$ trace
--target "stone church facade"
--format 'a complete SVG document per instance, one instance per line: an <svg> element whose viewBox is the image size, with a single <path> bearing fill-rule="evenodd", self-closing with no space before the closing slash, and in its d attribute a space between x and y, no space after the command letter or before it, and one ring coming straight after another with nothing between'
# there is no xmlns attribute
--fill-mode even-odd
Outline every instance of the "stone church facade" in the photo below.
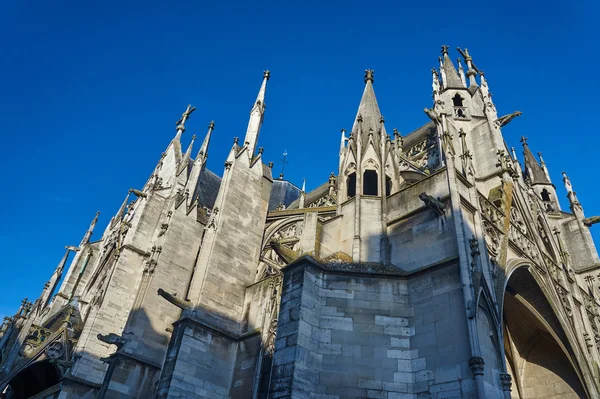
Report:
<svg viewBox="0 0 600 399"><path fill-rule="evenodd" d="M274 175L257 145L263 116L269 72L265 72L243 142L235 138L221 177L205 168L213 122L195 158L192 154L195 136L188 148L182 150L181 137L194 108L190 106L177 123L176 134L143 187L131 189L99 239L91 240L98 214L78 246L70 246L36 301L24 300L17 314L4 320L0 334L0 396L7 399L36 398L292 398L321 399L376 398L394 399L459 398L600 398L599 259L589 229L600 217L587 218L567 175L563 173L565 190L555 188L542 157L536 158L523 137L523 164L502 137L502 128L521 113L517 112L499 117L484 75L467 52L459 49L464 61L454 66L444 45L437 69L432 70L433 107L424 109L430 121L404 137L395 129L389 134L375 96L373 71L366 70L364 91L350 132L341 131L338 173L323 176L324 183L310 193ZM566 194L570 208L562 210L557 196Z"/></svg>

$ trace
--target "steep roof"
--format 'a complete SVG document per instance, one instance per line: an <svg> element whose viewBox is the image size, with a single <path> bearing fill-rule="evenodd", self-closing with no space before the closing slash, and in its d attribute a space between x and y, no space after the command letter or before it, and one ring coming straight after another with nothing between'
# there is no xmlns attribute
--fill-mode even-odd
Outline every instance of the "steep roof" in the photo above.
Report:
<svg viewBox="0 0 600 399"><path fill-rule="evenodd" d="M529 148L528 144L525 142L523 142L524 151L523 151L525 166L525 173L529 178L533 184L550 184L545 173L540 165Z"/></svg>

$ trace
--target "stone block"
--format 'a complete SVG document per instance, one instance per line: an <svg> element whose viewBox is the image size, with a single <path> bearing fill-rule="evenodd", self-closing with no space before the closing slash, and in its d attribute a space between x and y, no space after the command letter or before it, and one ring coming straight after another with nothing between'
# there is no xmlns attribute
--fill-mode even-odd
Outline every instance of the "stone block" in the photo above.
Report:
<svg viewBox="0 0 600 399"><path fill-rule="evenodd" d="M435 369L435 383L437 384L459 380L461 377L461 369L459 364L455 364L453 365L442 366Z"/></svg>
<svg viewBox="0 0 600 399"><path fill-rule="evenodd" d="M320 327L323 328L335 330L352 331L353 329L353 320L348 317L326 316L320 316Z"/></svg>
<svg viewBox="0 0 600 399"><path fill-rule="evenodd" d="M387 391L403 393L407 393L408 391L408 385L407 383L383 381L383 389Z"/></svg>
<svg viewBox="0 0 600 399"><path fill-rule="evenodd" d="M400 317L392 317L388 316L376 315L375 318L375 324L378 325L384 326L403 327L407 327L408 325L408 319Z"/></svg>
<svg viewBox="0 0 600 399"><path fill-rule="evenodd" d="M418 351L415 349L411 350L397 349L388 349L387 352L387 356L388 358L399 359L415 359L418 355Z"/></svg>
<svg viewBox="0 0 600 399"><path fill-rule="evenodd" d="M375 390L367 389L367 398L372 399L387 399L387 392L386 392L379 390Z"/></svg>
<svg viewBox="0 0 600 399"><path fill-rule="evenodd" d="M432 380L436 377L435 376L433 372L429 370L424 370L420 371L415 372L415 382L427 381Z"/></svg>
<svg viewBox="0 0 600 399"><path fill-rule="evenodd" d="M395 348L409 348L410 346L410 339L408 338L401 338L391 337L391 341L390 345Z"/></svg>
<svg viewBox="0 0 600 399"><path fill-rule="evenodd" d="M403 383L407 383L407 384L415 382L414 381L414 377L413 373L409 372L400 371L394 373L394 382Z"/></svg>
<svg viewBox="0 0 600 399"><path fill-rule="evenodd" d="M370 389L379 390L383 389L383 383L382 381L366 379L358 379L358 387L361 388L365 388Z"/></svg>
<svg viewBox="0 0 600 399"><path fill-rule="evenodd" d="M432 393L436 393L449 391L456 390L460 390L461 387L459 382L458 381L454 381L454 382L438 384L431 385L429 388L429 392Z"/></svg>

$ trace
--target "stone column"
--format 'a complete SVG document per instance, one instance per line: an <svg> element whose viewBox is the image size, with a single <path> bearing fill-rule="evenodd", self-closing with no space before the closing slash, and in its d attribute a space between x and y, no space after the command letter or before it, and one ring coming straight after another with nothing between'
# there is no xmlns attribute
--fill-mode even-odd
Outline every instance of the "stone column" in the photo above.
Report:
<svg viewBox="0 0 600 399"><path fill-rule="evenodd" d="M505 373L501 373L500 375L500 379L502 390L504 393L504 398L507 399L511 399L511 392L512 378L510 374Z"/></svg>
<svg viewBox="0 0 600 399"><path fill-rule="evenodd" d="M478 356L474 356L470 358L468 363L474 376L477 389L477 397L483 399L485 398L485 390L483 377L484 373L484 367L485 363L483 358Z"/></svg>

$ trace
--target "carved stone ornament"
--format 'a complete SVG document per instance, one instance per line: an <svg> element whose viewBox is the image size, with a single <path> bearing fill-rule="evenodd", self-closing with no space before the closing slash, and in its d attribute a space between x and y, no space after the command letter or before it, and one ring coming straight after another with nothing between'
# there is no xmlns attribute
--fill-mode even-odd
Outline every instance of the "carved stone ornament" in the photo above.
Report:
<svg viewBox="0 0 600 399"><path fill-rule="evenodd" d="M487 249L490 256L494 257L498 256L501 241L500 239L500 235L494 227L488 222L484 220L483 227L485 234L484 236Z"/></svg>
<svg viewBox="0 0 600 399"><path fill-rule="evenodd" d="M483 358L478 356L475 356L470 358L468 363L471 370L474 375L479 375L477 374L483 375L484 373L484 367L485 363Z"/></svg>
<svg viewBox="0 0 600 399"><path fill-rule="evenodd" d="M117 346L117 349L120 349L125 345L126 341L124 338L118 335L113 333L110 333L106 335L101 334L97 334L97 338L101 341L110 345L114 345Z"/></svg>
<svg viewBox="0 0 600 399"><path fill-rule="evenodd" d="M437 215L438 216L443 216L445 212L446 208L444 204L438 199L434 198L434 197L423 192L423 193L419 194L419 198L423 201L426 207L433 210Z"/></svg>
<svg viewBox="0 0 600 399"><path fill-rule="evenodd" d="M500 373L500 380L501 386L503 391L511 391L512 382L512 378L510 374L504 373Z"/></svg>
<svg viewBox="0 0 600 399"><path fill-rule="evenodd" d="M57 359L61 358L64 354L65 351L64 346L61 342L57 341L55 341L48 345L45 352L49 359Z"/></svg>
<svg viewBox="0 0 600 399"><path fill-rule="evenodd" d="M571 305L568 296L568 291L567 291L559 285L557 285L557 290L565 311L570 318L572 318L573 314Z"/></svg>

